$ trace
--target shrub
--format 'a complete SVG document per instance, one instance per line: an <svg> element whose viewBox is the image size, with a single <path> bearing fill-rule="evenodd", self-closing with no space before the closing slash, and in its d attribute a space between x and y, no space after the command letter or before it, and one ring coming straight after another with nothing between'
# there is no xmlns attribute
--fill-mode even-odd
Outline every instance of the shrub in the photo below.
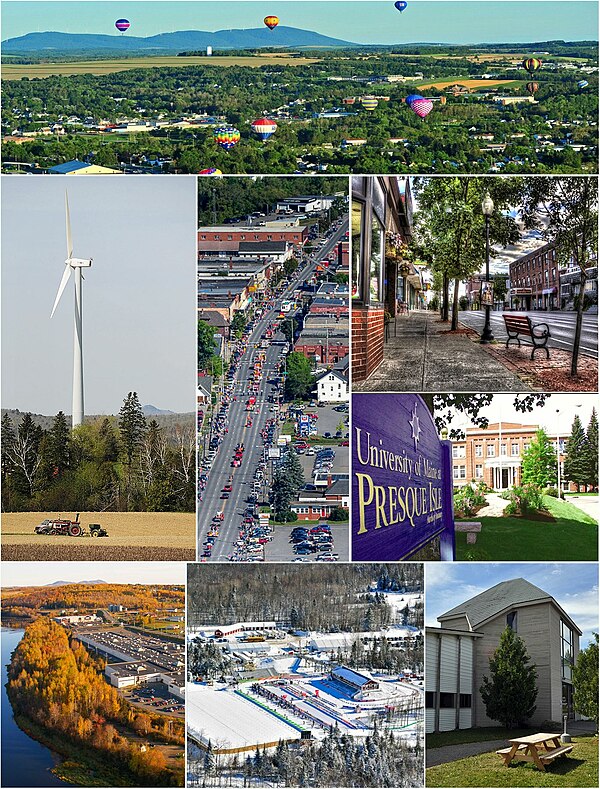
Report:
<svg viewBox="0 0 600 789"><path fill-rule="evenodd" d="M541 488L533 484L526 484L522 486L517 486L510 490L505 498L508 498L509 503L505 510L505 515L520 515L525 516L533 512L547 509L544 504L543 499L543 492Z"/></svg>
<svg viewBox="0 0 600 789"><path fill-rule="evenodd" d="M345 508L341 507L335 507L331 512L329 518L330 521L338 521L343 522L349 520L349 510Z"/></svg>
<svg viewBox="0 0 600 789"><path fill-rule="evenodd" d="M560 497L559 496L559 492L557 488L555 487L549 487L544 490L544 495L550 496L556 498Z"/></svg>
<svg viewBox="0 0 600 789"><path fill-rule="evenodd" d="M476 513L478 509L486 504L485 495L475 486L470 483L456 490L454 494L454 512L457 517L463 517L472 515Z"/></svg>
<svg viewBox="0 0 600 789"><path fill-rule="evenodd" d="M469 301L467 297L462 295L459 299L459 306L462 311L468 310L467 309L469 305Z"/></svg>

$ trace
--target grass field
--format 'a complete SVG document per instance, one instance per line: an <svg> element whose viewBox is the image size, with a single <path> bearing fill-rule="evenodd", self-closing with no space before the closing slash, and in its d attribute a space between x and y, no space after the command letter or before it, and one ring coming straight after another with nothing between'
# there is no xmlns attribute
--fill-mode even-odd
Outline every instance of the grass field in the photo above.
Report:
<svg viewBox="0 0 600 789"><path fill-rule="evenodd" d="M552 497L544 496L544 503L555 518L554 522L533 521L512 517L474 517L466 520L479 520L483 525L475 545L467 546L465 533L457 533L456 538L457 561L471 558L479 560L524 561L598 561L598 525L592 518L569 502L560 501Z"/></svg>
<svg viewBox="0 0 600 789"><path fill-rule="evenodd" d="M573 737L574 750L565 757L558 759L543 772L530 763L518 762L508 768L494 751L428 768L426 772L426 785L430 787L598 787L598 738L594 736L577 735ZM507 739L510 735L506 733L502 739Z"/></svg>
<svg viewBox="0 0 600 789"><path fill-rule="evenodd" d="M69 76L83 74L101 75L141 68L156 68L194 66L237 66L256 67L268 65L304 65L320 62L315 58L298 58L278 53L253 57L247 56L187 57L167 56L145 57L137 58L30 64L2 64L2 79L17 80L24 78L45 78L51 76Z"/></svg>
<svg viewBox="0 0 600 789"><path fill-rule="evenodd" d="M85 528L90 523L100 523L109 533L108 537L102 538L35 535L34 529L43 519L60 517L58 513L25 512L21 513L2 513L3 560L109 560L113 561L126 560L189 560L195 557L195 517L193 513L126 512L81 513L80 522Z"/></svg>
<svg viewBox="0 0 600 789"><path fill-rule="evenodd" d="M472 89L475 89L480 87L495 86L499 85L506 86L518 84L519 80L491 79L466 79L458 77L456 78L446 79L433 82L418 83L418 87L422 89L432 88L443 89L448 86L456 84Z"/></svg>

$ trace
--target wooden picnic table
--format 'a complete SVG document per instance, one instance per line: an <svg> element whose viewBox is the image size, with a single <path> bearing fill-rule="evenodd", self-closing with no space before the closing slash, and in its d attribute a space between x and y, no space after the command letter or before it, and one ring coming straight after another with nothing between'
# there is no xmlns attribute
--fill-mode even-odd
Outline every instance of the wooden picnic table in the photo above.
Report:
<svg viewBox="0 0 600 789"><path fill-rule="evenodd" d="M568 753L573 749L572 745L563 746L560 742L560 735L553 733L539 733L509 740L510 747L496 751L503 759L505 765L509 766L513 760L533 762L540 770L545 771L545 766L555 759Z"/></svg>

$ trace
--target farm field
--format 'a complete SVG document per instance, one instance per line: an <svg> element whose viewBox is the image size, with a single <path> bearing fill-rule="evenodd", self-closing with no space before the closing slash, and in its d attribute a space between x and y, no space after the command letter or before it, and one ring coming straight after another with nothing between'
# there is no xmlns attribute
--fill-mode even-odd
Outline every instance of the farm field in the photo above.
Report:
<svg viewBox="0 0 600 789"><path fill-rule="evenodd" d="M44 519L58 517L59 513L39 512L3 513L3 560L15 561L52 560L162 561L193 560L195 556L195 519L193 513L127 512L81 513L80 520L83 526L87 528L88 523L100 523L108 532L110 536L95 539L88 537L68 537L48 535L35 535L34 528ZM75 513L70 513L65 517L72 517Z"/></svg>
<svg viewBox="0 0 600 789"><path fill-rule="evenodd" d="M164 56L118 59L26 64L2 64L2 78L8 80L19 80L25 77L31 79L55 76L68 76L84 74L102 75L140 68L163 68L167 67L178 68L184 66L219 66L228 67L235 66L256 67L274 65L285 65L300 66L320 62L315 58L297 58L283 53L257 56L236 56L190 57Z"/></svg>

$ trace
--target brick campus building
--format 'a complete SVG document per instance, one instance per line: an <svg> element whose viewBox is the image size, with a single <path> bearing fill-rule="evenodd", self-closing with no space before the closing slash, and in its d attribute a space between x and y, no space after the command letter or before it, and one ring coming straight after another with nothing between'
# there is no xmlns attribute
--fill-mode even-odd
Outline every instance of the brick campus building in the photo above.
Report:
<svg viewBox="0 0 600 789"><path fill-rule="evenodd" d="M505 490L521 484L521 466L523 453L527 450L539 427L538 425L526 425L509 422L497 422L484 429L473 427L467 428L465 439L453 442L452 450L453 462L453 483L456 488L474 481L483 481L496 491ZM558 433L562 486L563 490L577 490L576 485L564 481L563 469L565 446L570 433ZM557 436L548 435L556 453Z"/></svg>
<svg viewBox="0 0 600 789"><path fill-rule="evenodd" d="M386 232L398 233L406 243L410 240L412 231L412 199L408 177L373 177L357 176L352 178L352 375L355 382L365 381L383 361L385 337L385 312L394 317L398 314L398 302L402 301L407 307L416 306L415 293L421 291L421 276L414 266L409 265L406 276L400 276L400 262L396 259L386 258Z"/></svg>

